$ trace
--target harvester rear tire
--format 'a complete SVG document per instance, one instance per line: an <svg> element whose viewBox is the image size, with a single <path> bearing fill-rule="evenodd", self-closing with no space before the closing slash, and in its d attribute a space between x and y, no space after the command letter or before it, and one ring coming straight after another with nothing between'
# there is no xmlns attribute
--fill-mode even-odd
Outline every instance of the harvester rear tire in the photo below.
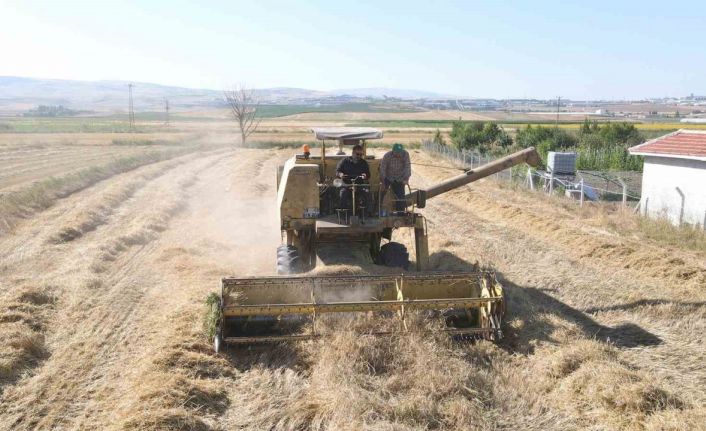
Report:
<svg viewBox="0 0 706 431"><path fill-rule="evenodd" d="M288 245L282 245L278 247L277 254L277 274L280 275L296 274L302 272L302 264L299 252L296 247Z"/></svg>
<svg viewBox="0 0 706 431"><path fill-rule="evenodd" d="M409 261L409 254L406 247L402 244L395 242L389 242L381 247L376 262L377 264L392 267L400 267L406 270L409 269L410 262Z"/></svg>

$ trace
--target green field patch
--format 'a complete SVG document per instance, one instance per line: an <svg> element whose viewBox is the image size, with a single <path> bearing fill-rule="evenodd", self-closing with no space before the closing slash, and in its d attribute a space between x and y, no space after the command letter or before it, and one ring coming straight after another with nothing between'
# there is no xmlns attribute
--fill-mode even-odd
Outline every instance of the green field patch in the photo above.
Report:
<svg viewBox="0 0 706 431"><path fill-rule="evenodd" d="M503 126L507 125L512 126L525 126L529 124L535 125L554 126L554 122L550 124L545 121L534 121L482 120L447 120L362 120L345 124L345 126L356 127L372 127L387 128L391 127L404 128L420 127L425 128L451 128L454 123L461 123L465 124L476 123L492 123ZM560 127L573 126L577 128L584 123L572 121L559 121Z"/></svg>
<svg viewBox="0 0 706 431"><path fill-rule="evenodd" d="M170 112L169 117L169 123L182 122L205 122L224 121L224 118L216 116L203 116L184 114L176 112ZM167 123L167 117L164 111L147 111L143 112L135 112L135 122L153 122L157 125ZM119 113L105 116L99 118L101 119L128 123L129 121L127 113Z"/></svg>
<svg viewBox="0 0 706 431"><path fill-rule="evenodd" d="M182 145L182 142L166 140L158 139L154 140L148 139L112 139L112 145L121 146L177 146Z"/></svg>
<svg viewBox="0 0 706 431"><path fill-rule="evenodd" d="M392 107L379 105L368 103L343 103L345 104L320 106L312 105L260 105L258 108L259 115L264 118L273 118L305 113L333 113L356 112L385 113L397 113L418 112L413 108L398 106Z"/></svg>
<svg viewBox="0 0 706 431"><path fill-rule="evenodd" d="M106 117L73 117L69 118L21 118L6 120L0 128L0 133L129 133L139 133L159 131L164 128L160 125L144 125L131 129L127 121L114 120L106 119Z"/></svg>

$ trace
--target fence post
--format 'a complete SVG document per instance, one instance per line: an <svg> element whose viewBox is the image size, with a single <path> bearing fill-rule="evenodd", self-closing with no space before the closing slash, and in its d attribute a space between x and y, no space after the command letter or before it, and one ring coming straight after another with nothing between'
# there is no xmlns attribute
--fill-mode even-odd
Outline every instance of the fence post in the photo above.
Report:
<svg viewBox="0 0 706 431"><path fill-rule="evenodd" d="M554 182L554 175L552 171L550 174L550 175L549 194L551 195L553 194Z"/></svg>
<svg viewBox="0 0 706 431"><path fill-rule="evenodd" d="M624 208L627 204L627 186L625 182L619 177L617 178L620 183L622 187L622 205Z"/></svg>
<svg viewBox="0 0 706 431"><path fill-rule="evenodd" d="M680 206L679 221L679 226L682 226L683 222L684 215L685 201L685 195L682 190L678 187L676 187L676 190L680 197L681 202Z"/></svg>
<svg viewBox="0 0 706 431"><path fill-rule="evenodd" d="M495 176L496 176L496 180L499 180L500 178L501 171L498 171ZM490 162L490 155L489 157L489 164Z"/></svg>
<svg viewBox="0 0 706 431"><path fill-rule="evenodd" d="M584 181L585 180L581 179L580 184L580 207L582 207L584 202Z"/></svg>
<svg viewBox="0 0 706 431"><path fill-rule="evenodd" d="M528 181L530 188L530 189L534 191L535 190L534 185L533 177L530 166L528 168L527 173Z"/></svg>
<svg viewBox="0 0 706 431"><path fill-rule="evenodd" d="M622 203L623 207L627 206L627 187L624 183L623 186Z"/></svg>

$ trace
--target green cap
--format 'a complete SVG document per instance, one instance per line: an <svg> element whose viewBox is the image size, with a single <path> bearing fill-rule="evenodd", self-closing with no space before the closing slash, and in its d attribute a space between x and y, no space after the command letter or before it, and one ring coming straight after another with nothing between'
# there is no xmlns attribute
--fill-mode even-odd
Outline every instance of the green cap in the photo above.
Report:
<svg viewBox="0 0 706 431"><path fill-rule="evenodd" d="M403 149L403 145L399 143L395 143L394 145L393 143L392 150L394 152L401 152L405 149Z"/></svg>

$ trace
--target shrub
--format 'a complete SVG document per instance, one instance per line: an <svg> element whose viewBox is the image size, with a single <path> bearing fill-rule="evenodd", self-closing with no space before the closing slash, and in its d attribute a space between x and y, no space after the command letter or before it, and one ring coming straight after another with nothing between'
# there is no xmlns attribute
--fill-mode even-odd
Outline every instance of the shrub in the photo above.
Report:
<svg viewBox="0 0 706 431"><path fill-rule="evenodd" d="M505 148L512 145L512 138L506 133L504 129L495 123L489 122L484 123L480 122L463 122L459 121L453 123L450 135L452 143L460 150L465 149L475 150L483 154L490 152L495 147L499 146Z"/></svg>
<svg viewBox="0 0 706 431"><path fill-rule="evenodd" d="M446 142L442 134L439 129L437 129L432 139L432 142L436 144L445 146Z"/></svg>
<svg viewBox="0 0 706 431"><path fill-rule="evenodd" d="M525 129L519 130L516 137L516 142L521 148L538 147L542 141L550 141L550 144L544 144L554 149L562 149L574 147L578 141L575 135L568 132L562 129L539 126L533 127L528 124Z"/></svg>

